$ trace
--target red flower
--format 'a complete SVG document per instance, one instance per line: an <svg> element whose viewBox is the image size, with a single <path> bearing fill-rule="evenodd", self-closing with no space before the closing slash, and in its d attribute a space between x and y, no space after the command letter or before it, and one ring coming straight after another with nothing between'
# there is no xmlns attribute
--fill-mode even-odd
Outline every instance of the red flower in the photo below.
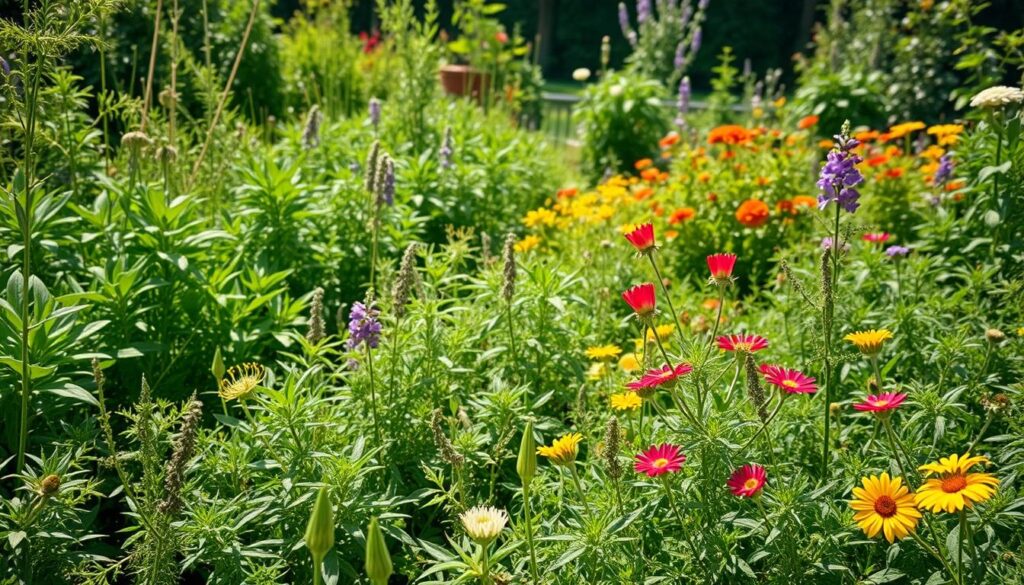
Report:
<svg viewBox="0 0 1024 585"><path fill-rule="evenodd" d="M644 254L656 248L653 224L649 223L645 223L636 227L630 232L624 235L627 240L635 247L638 253Z"/></svg>
<svg viewBox="0 0 1024 585"><path fill-rule="evenodd" d="M655 312L656 306L655 288L653 283L644 283L633 287L622 293L622 298L633 310L640 317L646 317L650 316Z"/></svg>
<svg viewBox="0 0 1024 585"><path fill-rule="evenodd" d="M748 464L734 471L727 483L727 487L729 488L733 495L740 497L752 497L758 494L766 483L766 471L764 467L756 464Z"/></svg>
<svg viewBox="0 0 1024 585"><path fill-rule="evenodd" d="M626 387L630 390L638 392L659 387L691 372L693 367L688 364L683 363L676 366L665 365L662 367L649 370L638 380L627 384Z"/></svg>
<svg viewBox="0 0 1024 585"><path fill-rule="evenodd" d="M682 223L693 218L695 215L695 210L691 207L684 207L673 211L668 220L668 223L673 225Z"/></svg>
<svg viewBox="0 0 1024 585"><path fill-rule="evenodd" d="M502 44L506 44L508 42L509 38L507 33L503 31L498 31L495 35L495 39L498 43Z"/></svg>
<svg viewBox="0 0 1024 585"><path fill-rule="evenodd" d="M735 254L725 253L720 253L709 255L706 260L711 274L711 279L717 283L721 283L728 282L731 278L737 257Z"/></svg>
<svg viewBox="0 0 1024 585"><path fill-rule="evenodd" d="M881 393L877 395L868 395L863 402L854 404L853 408L858 411L875 412L885 412L896 408L902 404L907 396L905 393Z"/></svg>
<svg viewBox="0 0 1024 585"><path fill-rule="evenodd" d="M761 370L764 375L767 382L778 387L788 394L804 393L808 394L816 392L815 378L809 377L799 371L778 366L770 365L762 365Z"/></svg>
<svg viewBox="0 0 1024 585"><path fill-rule="evenodd" d="M818 123L819 117L815 115L810 115L801 119L798 123L798 129L807 129L812 127Z"/></svg>
<svg viewBox="0 0 1024 585"><path fill-rule="evenodd" d="M666 473L679 471L686 460L686 456L680 452L680 447L667 443L656 446L652 445L644 452L636 455L634 468L637 473L643 473L652 478L657 477Z"/></svg>
<svg viewBox="0 0 1024 585"><path fill-rule="evenodd" d="M676 132L671 132L668 134L659 141L659 146L663 149L668 148L676 144L680 139L680 135Z"/></svg>
<svg viewBox="0 0 1024 585"><path fill-rule="evenodd" d="M889 233L882 232L880 233L867 233L862 236L862 240L867 242L876 243L883 243L887 241L890 237Z"/></svg>
<svg viewBox="0 0 1024 585"><path fill-rule="evenodd" d="M743 334L741 335L720 336L717 340L718 347L725 351L730 351L752 353L768 347L768 339L758 335Z"/></svg>

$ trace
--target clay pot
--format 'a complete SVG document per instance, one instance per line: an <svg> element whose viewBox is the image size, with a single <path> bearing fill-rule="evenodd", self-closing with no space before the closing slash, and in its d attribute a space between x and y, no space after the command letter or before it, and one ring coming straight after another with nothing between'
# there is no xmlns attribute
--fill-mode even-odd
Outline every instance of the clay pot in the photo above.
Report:
<svg viewBox="0 0 1024 585"><path fill-rule="evenodd" d="M446 94L457 96L469 96L478 101L480 100L490 81L490 76L467 65L453 64L442 65L440 72L440 78L442 86Z"/></svg>

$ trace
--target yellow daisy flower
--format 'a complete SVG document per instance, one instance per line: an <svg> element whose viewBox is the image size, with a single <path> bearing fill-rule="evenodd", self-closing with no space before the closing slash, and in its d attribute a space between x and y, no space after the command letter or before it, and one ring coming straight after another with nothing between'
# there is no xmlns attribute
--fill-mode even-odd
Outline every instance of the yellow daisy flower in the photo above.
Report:
<svg viewBox="0 0 1024 585"><path fill-rule="evenodd" d="M863 487L853 487L854 498L849 503L854 512L854 520L869 538L873 538L881 532L890 544L897 539L902 539L915 532L921 514L915 505L914 495L902 482L902 478L897 477L890 479L888 473L883 473L879 476L862 477L861 482Z"/></svg>
<svg viewBox="0 0 1024 585"><path fill-rule="evenodd" d="M618 365L621 370L628 373L634 372L639 370L641 366L636 354L634 353L629 353L622 356L619 360Z"/></svg>
<svg viewBox="0 0 1024 585"><path fill-rule="evenodd" d="M593 362L590 366L586 375L588 380L593 381L599 380L605 374L606 368L605 363L601 362Z"/></svg>
<svg viewBox="0 0 1024 585"><path fill-rule="evenodd" d="M621 411L630 410L635 410L639 409L642 403L642 400L638 394L633 392L627 392L623 393L610 395L610 405L613 409Z"/></svg>
<svg viewBox="0 0 1024 585"><path fill-rule="evenodd" d="M534 249L541 243L541 239L535 235L527 235L521 240L515 243L514 248L516 252L524 253Z"/></svg>
<svg viewBox="0 0 1024 585"><path fill-rule="evenodd" d="M550 446L542 446L538 448L537 454L548 458L553 464L569 466L574 463L578 453L578 446L582 439L581 433L568 433L559 438Z"/></svg>
<svg viewBox="0 0 1024 585"><path fill-rule="evenodd" d="M220 381L219 396L225 400L243 399L262 383L266 375L265 368L261 364L251 362L233 366L226 371L224 378Z"/></svg>
<svg viewBox="0 0 1024 585"><path fill-rule="evenodd" d="M594 360L607 361L611 361L621 354L622 349L612 343L607 345L589 347L585 353L586 357Z"/></svg>
<svg viewBox="0 0 1024 585"><path fill-rule="evenodd" d="M675 330L675 324L664 324L656 326L654 329L647 329L647 341L650 343L656 343L655 333L663 342L667 340Z"/></svg>
<svg viewBox="0 0 1024 585"><path fill-rule="evenodd" d="M999 482L994 475L986 473L968 473L969 469L978 464L989 463L985 456L971 456L968 452L961 456L953 454L936 462L923 465L919 469L925 472L925 476L938 475L927 479L915 496L918 507L936 512L943 511L952 512L972 507L973 504L986 501L994 494Z"/></svg>
<svg viewBox="0 0 1024 585"><path fill-rule="evenodd" d="M875 355L879 353L882 347L884 341L893 338L892 333L886 329L877 330L873 329L872 330L860 331L846 335L844 339L854 344L862 354L869 356Z"/></svg>

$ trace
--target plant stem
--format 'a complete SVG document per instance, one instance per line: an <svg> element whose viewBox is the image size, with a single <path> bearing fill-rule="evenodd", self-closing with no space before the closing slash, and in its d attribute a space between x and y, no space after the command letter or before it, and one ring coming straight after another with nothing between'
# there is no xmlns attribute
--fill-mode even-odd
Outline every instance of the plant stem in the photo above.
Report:
<svg viewBox="0 0 1024 585"><path fill-rule="evenodd" d="M379 426L375 390L375 379L372 353L368 343L366 343L365 348L368 366L368 370L370 381L371 405L372 414L374 426L374 432L378 447L382 447L381 435Z"/></svg>
<svg viewBox="0 0 1024 585"><path fill-rule="evenodd" d="M964 576L963 556L964 540L964 535L966 528L966 511L961 508L959 518L959 528L958 535L959 543L957 553L958 574L961 582L963 582Z"/></svg>
<svg viewBox="0 0 1024 585"><path fill-rule="evenodd" d="M322 557L315 555L313 557L313 585L321 585L322 581L321 568L322 561Z"/></svg>
<svg viewBox="0 0 1024 585"><path fill-rule="evenodd" d="M538 572L533 535L529 489L529 483L522 484L522 493L524 505L524 513L527 536L527 541L530 554L530 568L532 577L534 583L540 583Z"/></svg>
<svg viewBox="0 0 1024 585"><path fill-rule="evenodd" d="M670 292L669 292L655 260L653 252L646 254L654 271L656 277L665 295L666 301L672 314L677 333L680 337L681 342L685 341L682 336L682 330L681 323L679 319L679 315L674 308L672 301Z"/></svg>
<svg viewBox="0 0 1024 585"><path fill-rule="evenodd" d="M671 490L667 476L663 475L662 478L662 483L671 509L680 525L680 529L686 536L685 540L689 545L696 561L700 556L686 529L684 518L677 508L674 497Z"/></svg>
<svg viewBox="0 0 1024 585"><path fill-rule="evenodd" d="M570 466L571 475L575 486L578 492L585 509L589 515L591 511L581 484L579 480L578 475L576 470L575 461Z"/></svg>
<svg viewBox="0 0 1024 585"><path fill-rule="evenodd" d="M932 547L920 537L917 533L912 531L910 534L921 547L939 561L949 574L956 585L960 585L961 581L957 574L953 570L951 566L939 550Z"/></svg>
<svg viewBox="0 0 1024 585"><path fill-rule="evenodd" d="M489 550L488 552L489 545L481 545L482 568L481 581L481 585L490 585L489 568Z"/></svg>
<svg viewBox="0 0 1024 585"><path fill-rule="evenodd" d="M769 425L779 413L785 400L786 394L782 394L777 405L755 434L744 444L743 449L747 447L759 436L762 431L767 431Z"/></svg>
<svg viewBox="0 0 1024 585"><path fill-rule="evenodd" d="M830 406L832 401L833 369L831 358L832 326L834 315L834 300L829 303L827 299L823 307L823 315L825 339L824 347L825 385L824 416L824 436L822 449L823 451L821 473L821 478L826 479L828 470L831 433ZM840 216L841 209L837 201L836 203L832 249L833 266L832 275L832 295L834 299L836 288L841 244L839 240Z"/></svg>
<svg viewBox="0 0 1024 585"><path fill-rule="evenodd" d="M761 513L765 520L766 525L768 529L769 534L774 530L773 526L770 520L766 510L763 505L760 495L755 495L752 499L754 500Z"/></svg>
<svg viewBox="0 0 1024 585"><path fill-rule="evenodd" d="M878 387L878 392L882 392L884 390L883 381L878 362L877 354L871 356L871 361L876 383Z"/></svg>

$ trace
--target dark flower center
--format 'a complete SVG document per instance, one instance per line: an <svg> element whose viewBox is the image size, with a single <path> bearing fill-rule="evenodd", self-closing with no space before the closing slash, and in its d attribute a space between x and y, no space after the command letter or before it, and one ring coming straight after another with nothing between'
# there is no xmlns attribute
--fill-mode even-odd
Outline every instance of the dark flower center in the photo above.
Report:
<svg viewBox="0 0 1024 585"><path fill-rule="evenodd" d="M941 489L947 493L955 493L964 489L967 485L966 478L961 474L957 473L943 478L941 482Z"/></svg>
<svg viewBox="0 0 1024 585"><path fill-rule="evenodd" d="M896 514L897 508L896 502L890 497L886 495L883 495L875 500L874 507L875 511L884 518L888 518Z"/></svg>

